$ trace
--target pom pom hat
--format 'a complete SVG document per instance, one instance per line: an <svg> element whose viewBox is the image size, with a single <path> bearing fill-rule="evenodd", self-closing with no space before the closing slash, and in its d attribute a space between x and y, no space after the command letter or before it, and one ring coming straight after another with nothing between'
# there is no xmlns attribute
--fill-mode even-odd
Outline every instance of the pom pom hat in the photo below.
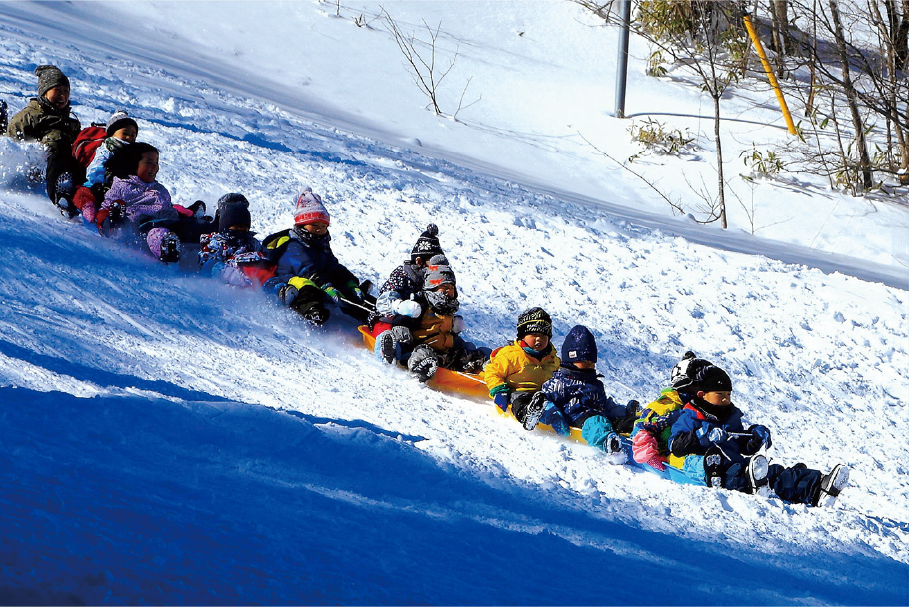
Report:
<svg viewBox="0 0 909 607"><path fill-rule="evenodd" d="M441 247L438 237L439 229L435 224L429 224L424 232L421 234L411 252L411 263L415 263L418 257L427 260L436 255L443 254L444 252Z"/></svg>
<svg viewBox="0 0 909 607"><path fill-rule="evenodd" d="M706 392L719 391L732 391L732 383L727 373L707 360L698 358L693 352L686 352L681 361L674 366L671 373L671 387L681 392L693 394L700 391Z"/></svg>
<svg viewBox="0 0 909 607"><path fill-rule="evenodd" d="M318 194L313 193L311 187L306 187L297 199L294 218L296 226L303 226L320 222L330 225L330 217L328 212L322 203L321 198Z"/></svg>

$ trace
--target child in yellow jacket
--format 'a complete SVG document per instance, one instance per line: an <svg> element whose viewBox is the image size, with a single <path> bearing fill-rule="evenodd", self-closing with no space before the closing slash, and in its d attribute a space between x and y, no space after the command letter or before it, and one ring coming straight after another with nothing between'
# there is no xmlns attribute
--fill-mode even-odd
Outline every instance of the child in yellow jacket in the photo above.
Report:
<svg viewBox="0 0 909 607"><path fill-rule="evenodd" d="M505 412L510 404L513 415L528 430L532 430L540 419L545 402L545 395L538 393L542 386L560 366L560 360L551 344L552 328L551 317L542 308L536 307L523 312L519 317L517 325L517 338L513 344L499 348L492 353L490 361L484 369L483 378L495 403Z"/></svg>

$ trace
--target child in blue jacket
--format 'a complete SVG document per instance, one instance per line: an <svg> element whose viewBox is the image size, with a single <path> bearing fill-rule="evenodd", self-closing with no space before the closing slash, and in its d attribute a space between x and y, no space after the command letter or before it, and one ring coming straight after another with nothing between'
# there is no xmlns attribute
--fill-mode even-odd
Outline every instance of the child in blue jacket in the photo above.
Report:
<svg viewBox="0 0 909 607"><path fill-rule="evenodd" d="M813 506L830 505L849 481L849 468L838 464L826 475L800 464L790 467L772 464L760 453L772 445L769 429L761 425L745 426L742 412L731 402L732 384L727 372L716 366L707 364L699 367L686 385L678 387L681 394L685 394L684 405L680 411L674 412L669 435L669 449L672 455L685 458L684 469L691 470L701 466L706 485L744 492L768 495L770 489L785 502L809 504Z"/></svg>
<svg viewBox="0 0 909 607"><path fill-rule="evenodd" d="M620 405L607 395L595 367L598 355L595 337L584 325L577 325L571 329L562 345L560 367L549 380L544 383L541 391L546 399L540 421L551 426L560 435L566 436L570 434L570 427L580 428L584 440L589 444L610 454L622 453L621 443L616 430L628 432L638 410L636 401L629 402L627 406Z"/></svg>
<svg viewBox="0 0 909 607"><path fill-rule="evenodd" d="M335 256L330 247L331 236L328 231L330 216L320 197L307 186L296 201L294 227L268 237L265 242L266 251L276 264L275 276L262 285L266 292L275 294L285 306L292 308L312 323L320 325L327 321L330 312L324 305L331 301L340 305L343 299L357 306L363 305L365 297L358 280ZM356 311L348 305L341 309L356 316Z"/></svg>

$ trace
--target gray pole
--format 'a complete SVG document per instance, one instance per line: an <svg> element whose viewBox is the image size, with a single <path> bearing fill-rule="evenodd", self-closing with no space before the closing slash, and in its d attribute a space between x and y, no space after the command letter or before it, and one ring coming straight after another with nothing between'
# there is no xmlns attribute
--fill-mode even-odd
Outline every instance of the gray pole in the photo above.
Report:
<svg viewBox="0 0 909 607"><path fill-rule="evenodd" d="M625 101L629 39L629 29L631 6L631 0L620 0L621 9L621 28L620 30L615 92L615 116L618 118L625 118Z"/></svg>

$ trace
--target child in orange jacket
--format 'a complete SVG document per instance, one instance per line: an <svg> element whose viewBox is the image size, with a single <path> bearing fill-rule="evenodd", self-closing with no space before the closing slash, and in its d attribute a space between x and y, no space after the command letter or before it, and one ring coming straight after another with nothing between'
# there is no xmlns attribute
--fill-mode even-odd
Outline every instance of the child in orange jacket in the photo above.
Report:
<svg viewBox="0 0 909 607"><path fill-rule="evenodd" d="M542 308L536 307L525 311L519 317L517 325L517 338L513 344L499 348L492 353L490 361L484 369L483 378L496 405L506 412L511 405L512 414L528 430L532 430L540 419L546 399L544 394L538 392L544 384L560 366L560 360L551 344L552 328L551 317Z"/></svg>

